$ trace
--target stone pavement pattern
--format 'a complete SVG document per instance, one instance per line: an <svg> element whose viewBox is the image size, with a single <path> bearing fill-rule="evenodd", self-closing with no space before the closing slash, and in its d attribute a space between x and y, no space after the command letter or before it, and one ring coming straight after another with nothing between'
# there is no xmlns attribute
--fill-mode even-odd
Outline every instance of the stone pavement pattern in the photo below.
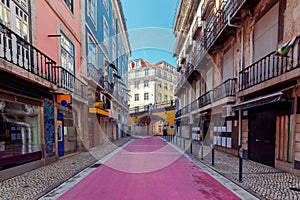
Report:
<svg viewBox="0 0 300 200"><path fill-rule="evenodd" d="M23 174L0 182L0 200L8 200L29 199L27 200L37 199L52 189L56 187L68 179L84 169L88 167L94 163L99 159L110 153L116 149L117 147L122 145L131 139L131 137L125 137L113 142L114 143L109 142L94 148L89 152L83 152L74 156L59 160L54 163L31 171Z"/></svg>
<svg viewBox="0 0 300 200"><path fill-rule="evenodd" d="M238 169L239 165L239 158L235 156L219 151L215 150L215 164L213 167L211 164L211 151L209 154L208 152L204 153L204 160L199 159L199 157L194 155L190 155L192 159L195 163L199 162L203 163L212 168L218 172L222 175L233 181L247 190L255 193L262 197L260 199L288 199L286 200L300 199L300 192L294 191L289 188L300 188L300 177L274 168L269 166L264 165L250 160L243 160L243 182L241 183L238 182L239 173Z"/></svg>
<svg viewBox="0 0 300 200"><path fill-rule="evenodd" d="M240 198L226 187L194 164L169 144L157 137L146 137L148 138L134 140L113 155L73 187L66 185L67 191L63 191L59 192L53 191L54 194L58 194L58 196L50 196L54 199L58 198L59 200L67 199L126 199L130 200L139 199L147 200L158 199L170 199L174 200L193 199L229 199L234 200Z"/></svg>

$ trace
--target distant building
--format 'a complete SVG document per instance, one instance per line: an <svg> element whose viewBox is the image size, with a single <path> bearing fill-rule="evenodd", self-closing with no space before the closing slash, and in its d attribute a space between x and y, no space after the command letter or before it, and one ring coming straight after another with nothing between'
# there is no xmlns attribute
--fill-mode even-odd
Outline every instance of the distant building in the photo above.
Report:
<svg viewBox="0 0 300 200"><path fill-rule="evenodd" d="M130 106L130 113L136 113L144 111L150 111L155 108L165 107L166 106L175 105L174 91L175 89L177 78L177 72L175 67L164 61L159 62L155 64L145 61L141 59L137 59L130 62L129 67L129 72L128 79L131 97L129 102Z"/></svg>

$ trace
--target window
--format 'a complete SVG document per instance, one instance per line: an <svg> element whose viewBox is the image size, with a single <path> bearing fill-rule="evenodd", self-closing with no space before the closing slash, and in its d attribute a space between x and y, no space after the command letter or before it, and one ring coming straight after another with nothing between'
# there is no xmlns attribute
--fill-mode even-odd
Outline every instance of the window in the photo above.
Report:
<svg viewBox="0 0 300 200"><path fill-rule="evenodd" d="M172 75L170 75L170 80L172 83Z"/></svg>
<svg viewBox="0 0 300 200"><path fill-rule="evenodd" d="M108 67L104 67L104 78L107 82L108 81L109 71ZM105 64L109 62L105 59L103 59L103 63L104 61L103 66L107 65Z"/></svg>
<svg viewBox="0 0 300 200"><path fill-rule="evenodd" d="M107 49L109 48L109 27L107 22L105 18L103 18L103 42Z"/></svg>
<svg viewBox="0 0 300 200"><path fill-rule="evenodd" d="M173 85L170 85L170 91L173 91Z"/></svg>
<svg viewBox="0 0 300 200"><path fill-rule="evenodd" d="M75 59L74 52L74 46L66 36L62 33L61 40L61 64L63 68L74 74L74 57Z"/></svg>
<svg viewBox="0 0 300 200"><path fill-rule="evenodd" d="M167 74L168 73L164 72L164 77L166 81L167 79Z"/></svg>
<svg viewBox="0 0 300 200"><path fill-rule="evenodd" d="M89 42L88 47L88 62L89 64L94 66L95 68L96 64L96 45L94 41L90 36L88 42Z"/></svg>
<svg viewBox="0 0 300 200"><path fill-rule="evenodd" d="M73 12L73 0L64 0L64 1L69 9L70 9L71 12Z"/></svg>
<svg viewBox="0 0 300 200"><path fill-rule="evenodd" d="M103 4L106 10L107 14L109 14L109 6L108 2L109 4L108 0L103 0Z"/></svg>
<svg viewBox="0 0 300 200"><path fill-rule="evenodd" d="M139 101L139 94L135 94L135 101Z"/></svg>
<svg viewBox="0 0 300 200"><path fill-rule="evenodd" d="M149 74L149 69L145 69L145 76L148 76Z"/></svg>
<svg viewBox="0 0 300 200"><path fill-rule="evenodd" d="M138 78L138 71L135 71L135 78Z"/></svg>
<svg viewBox="0 0 300 200"><path fill-rule="evenodd" d="M149 87L149 82L150 81L146 80L144 82L144 87Z"/></svg>
<svg viewBox="0 0 300 200"><path fill-rule="evenodd" d="M118 62L121 60L119 59L117 59L116 54L117 54L117 50L115 40L113 40L112 43L112 60L115 60L113 61L117 60L117 66L119 67L120 66ZM121 70L119 69L118 69L119 71Z"/></svg>
<svg viewBox="0 0 300 200"><path fill-rule="evenodd" d="M88 13L93 22L96 22L96 0L88 0Z"/></svg>
<svg viewBox="0 0 300 200"><path fill-rule="evenodd" d="M1 19L3 24L9 27L10 27L11 20L10 19L10 0L4 0L0 1L0 19Z"/></svg>
<svg viewBox="0 0 300 200"><path fill-rule="evenodd" d="M157 72L158 77L161 77L161 70L159 68Z"/></svg>
<svg viewBox="0 0 300 200"><path fill-rule="evenodd" d="M144 100L149 100L149 93L144 93Z"/></svg>
<svg viewBox="0 0 300 200"><path fill-rule="evenodd" d="M0 125L1 123L0 130L1 158L1 162L2 166L9 167L15 166L17 164L14 161L18 159L19 153L23 155L24 162L30 162L32 153L38 153L38 157L40 160L42 150L41 145L41 141L37 138L41 138L41 132L42 128L40 123L41 115L41 107L28 104L21 104L13 102L5 101L1 101L1 108ZM11 123L9 120L14 119L18 114L20 110L24 106L31 112L23 112L24 116L19 118L16 122ZM49 111L54 112L54 107L49 105ZM3 164L3 157L10 157ZM45 101L45 106L48 106L48 101ZM47 114L51 112L44 113L48 116ZM18 152L13 154L12 152ZM54 136L54 133L51 134Z"/></svg>
<svg viewBox="0 0 300 200"><path fill-rule="evenodd" d="M166 83L164 83L164 89L167 90L168 88L168 84Z"/></svg>
<svg viewBox="0 0 300 200"><path fill-rule="evenodd" d="M167 70L167 66L165 62L163 65L163 69L166 70Z"/></svg>
<svg viewBox="0 0 300 200"><path fill-rule="evenodd" d="M149 105L145 105L144 107L144 111L148 111L149 109Z"/></svg>
<svg viewBox="0 0 300 200"><path fill-rule="evenodd" d="M16 5L15 4L16 8L15 6L16 23L16 33L22 37L23 39L28 41L28 17L26 13L20 8Z"/></svg>
<svg viewBox="0 0 300 200"><path fill-rule="evenodd" d="M168 96L166 94L164 97L165 102L166 101L168 100Z"/></svg>
<svg viewBox="0 0 300 200"><path fill-rule="evenodd" d="M162 83L160 82L158 82L157 85L160 89L162 87Z"/></svg>
<svg viewBox="0 0 300 200"><path fill-rule="evenodd" d="M137 105L135 108L135 113L139 112L139 107Z"/></svg>
<svg viewBox="0 0 300 200"><path fill-rule="evenodd" d="M134 88L139 88L139 82L137 81L135 82L134 83Z"/></svg>
<svg viewBox="0 0 300 200"><path fill-rule="evenodd" d="M162 100L162 94L160 93L158 93L158 102L161 102Z"/></svg>

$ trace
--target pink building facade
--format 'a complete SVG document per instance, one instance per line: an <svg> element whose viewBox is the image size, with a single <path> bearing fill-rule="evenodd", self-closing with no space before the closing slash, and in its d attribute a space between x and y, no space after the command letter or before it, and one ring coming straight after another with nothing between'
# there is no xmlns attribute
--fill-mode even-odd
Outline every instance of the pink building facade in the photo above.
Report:
<svg viewBox="0 0 300 200"><path fill-rule="evenodd" d="M84 149L89 149L88 136L83 133L88 134L86 124L87 114L86 85L81 79L82 69L82 41L82 14L84 5L83 1L60 0L34 0L32 3L32 20L33 44L43 51L56 62L55 70L60 82L55 93L55 106L56 142L55 146L56 156L62 157L68 154L75 153ZM60 98L68 98L70 95L71 101L66 105L62 105ZM86 139L87 143L83 143Z"/></svg>

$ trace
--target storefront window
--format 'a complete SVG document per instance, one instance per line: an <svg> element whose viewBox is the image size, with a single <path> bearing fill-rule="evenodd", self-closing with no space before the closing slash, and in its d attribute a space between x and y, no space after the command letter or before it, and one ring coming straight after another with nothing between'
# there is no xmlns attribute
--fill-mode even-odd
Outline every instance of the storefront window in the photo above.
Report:
<svg viewBox="0 0 300 200"><path fill-rule="evenodd" d="M39 121L40 113L40 107L36 106L29 105L10 102L4 101L0 101L0 169L4 169L9 167L40 159L42 154L41 151L41 140L40 133L41 133Z"/></svg>

